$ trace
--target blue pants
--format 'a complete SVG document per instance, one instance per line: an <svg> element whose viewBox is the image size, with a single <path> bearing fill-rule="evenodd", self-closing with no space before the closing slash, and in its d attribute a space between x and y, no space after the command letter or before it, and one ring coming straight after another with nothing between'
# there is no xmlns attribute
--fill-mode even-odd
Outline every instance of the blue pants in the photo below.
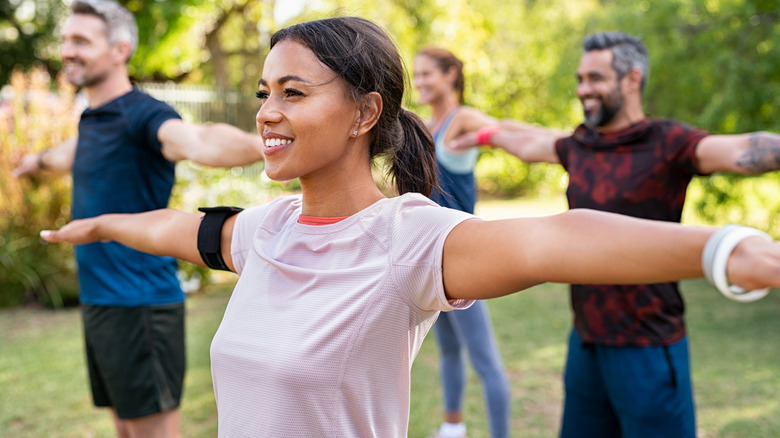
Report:
<svg viewBox="0 0 780 438"><path fill-rule="evenodd" d="M679 438L695 437L696 431L694 406L690 376L687 336L670 346L629 347L611 347L584 343L576 331L572 330L564 379L565 398L561 437L638 438L642 437Z"/></svg>
<svg viewBox="0 0 780 438"><path fill-rule="evenodd" d="M458 412L462 410L462 402L466 379L466 369L464 363L463 346L465 346L472 364L482 381L490 424L492 437L509 437L510 409L510 394L508 381L505 374L500 353L493 336L488 308L484 301L477 301L469 309L441 312L435 325L436 338L441 354L441 371L445 406L446 412Z"/></svg>

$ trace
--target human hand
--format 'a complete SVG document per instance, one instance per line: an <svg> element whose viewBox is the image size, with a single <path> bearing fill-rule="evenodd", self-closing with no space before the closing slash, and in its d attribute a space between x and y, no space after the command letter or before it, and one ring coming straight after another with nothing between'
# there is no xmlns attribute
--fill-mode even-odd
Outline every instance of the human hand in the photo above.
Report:
<svg viewBox="0 0 780 438"><path fill-rule="evenodd" d="M772 240L767 234L752 228L736 225L730 225L720 229L710 238L702 254L702 264L707 278L724 295L735 300L745 302L754 301L764 297L771 287L780 287L780 245Z"/></svg>
<svg viewBox="0 0 780 438"><path fill-rule="evenodd" d="M39 154L26 154L20 159L18 164L16 168L12 171L12 175L17 178L31 174L37 173L40 169L39 158Z"/></svg>
<svg viewBox="0 0 780 438"><path fill-rule="evenodd" d="M734 284L747 291L765 288L780 288L780 243L758 237L750 237L741 242L735 249L729 258L726 269L728 279Z"/></svg>
<svg viewBox="0 0 780 438"><path fill-rule="evenodd" d="M465 150L470 148L479 146L478 135L478 131L474 131L465 133L454 138L447 143L448 147L454 150Z"/></svg>
<svg viewBox="0 0 780 438"><path fill-rule="evenodd" d="M90 218L86 219L75 220L67 224L58 230L44 230L40 232L40 237L44 240L51 243L69 243L77 245L92 243L100 240L97 235L97 224L98 218Z"/></svg>

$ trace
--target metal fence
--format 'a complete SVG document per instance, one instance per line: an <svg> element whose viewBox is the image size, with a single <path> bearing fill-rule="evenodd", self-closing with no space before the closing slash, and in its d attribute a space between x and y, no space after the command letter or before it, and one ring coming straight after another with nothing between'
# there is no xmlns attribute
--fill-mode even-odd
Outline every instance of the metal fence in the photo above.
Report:
<svg viewBox="0 0 780 438"><path fill-rule="evenodd" d="M238 127L248 132L256 132L255 116L259 107L259 102L251 95L243 95L237 92L218 92L209 86L189 85L184 85L172 83L138 83L137 87L150 95L171 105L182 115L183 119L196 123L213 123L224 122Z"/></svg>
<svg viewBox="0 0 780 438"><path fill-rule="evenodd" d="M257 133L255 116L259 108L259 102L254 95L245 96L237 92L229 92L219 93L209 86L191 85L184 85L172 83L137 83L137 87L152 96L167 103L176 109L184 120L196 123L226 123L251 133ZM242 174L246 176L255 176L263 171L264 167L263 162L259 162L243 167Z"/></svg>

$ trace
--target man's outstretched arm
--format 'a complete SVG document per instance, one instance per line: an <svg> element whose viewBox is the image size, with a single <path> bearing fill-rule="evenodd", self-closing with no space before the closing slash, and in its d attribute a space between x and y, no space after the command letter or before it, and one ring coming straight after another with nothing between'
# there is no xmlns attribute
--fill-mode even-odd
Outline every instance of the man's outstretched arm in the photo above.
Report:
<svg viewBox="0 0 780 438"><path fill-rule="evenodd" d="M248 165L264 159L262 152L263 145L261 136L257 134L251 134L231 125L220 123L202 125L186 122L179 119L171 119L162 124L158 132L158 137L163 145L162 152L166 159L173 161L186 159L203 165L215 167L231 167Z"/></svg>
<svg viewBox="0 0 780 438"><path fill-rule="evenodd" d="M780 169L780 135L767 132L753 132L744 134L732 135L711 135L702 139L697 146L696 155L699 172L706 174L717 172L733 172L746 175L756 175Z"/></svg>
<svg viewBox="0 0 780 438"><path fill-rule="evenodd" d="M53 171L66 172L71 170L74 160L77 141L77 137L73 137L56 146L37 153L28 154L22 157L12 174L16 177L19 177L36 173L42 170L49 170Z"/></svg>

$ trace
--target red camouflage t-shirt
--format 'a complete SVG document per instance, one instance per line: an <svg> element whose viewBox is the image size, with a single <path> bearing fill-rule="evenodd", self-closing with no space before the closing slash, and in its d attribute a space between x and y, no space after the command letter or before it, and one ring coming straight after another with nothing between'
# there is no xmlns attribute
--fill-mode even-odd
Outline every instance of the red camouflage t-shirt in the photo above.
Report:
<svg viewBox="0 0 780 438"><path fill-rule="evenodd" d="M673 222L680 222L688 184L697 172L694 151L699 141L706 136L707 132L676 121L647 118L621 131L603 134L580 125L571 136L558 140L555 145L560 161L569 174L567 197L570 208L585 208L622 214L635 217ZM644 285L571 285L571 303L574 313L574 327L585 342L616 346L669 345L685 335L684 304L676 282Z"/></svg>

